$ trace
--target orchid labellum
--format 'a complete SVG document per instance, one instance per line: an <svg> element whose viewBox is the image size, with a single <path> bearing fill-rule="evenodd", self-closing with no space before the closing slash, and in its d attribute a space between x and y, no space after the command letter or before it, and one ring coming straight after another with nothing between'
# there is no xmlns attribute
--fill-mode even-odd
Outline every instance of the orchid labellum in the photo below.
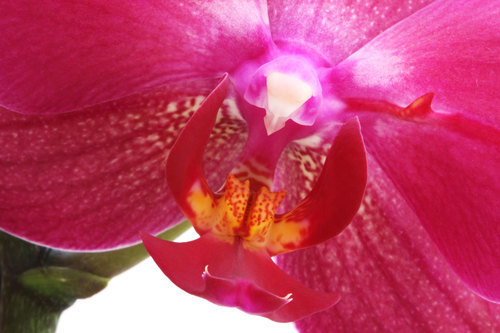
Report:
<svg viewBox="0 0 500 333"><path fill-rule="evenodd" d="M4 2L0 6L0 106L0 169L0 229L45 246L76 250L104 250L137 243L142 233L146 247L169 278L182 289L218 304L234 306L281 322L307 317L296 324L302 332L347 331L499 331L500 255L499 193L500 147L499 117L500 93L500 8L496 0L344 1L131 1L85 1ZM151 236L181 221L185 215L201 237L190 243L163 242ZM282 272L269 257L280 254L277 260Z"/></svg>

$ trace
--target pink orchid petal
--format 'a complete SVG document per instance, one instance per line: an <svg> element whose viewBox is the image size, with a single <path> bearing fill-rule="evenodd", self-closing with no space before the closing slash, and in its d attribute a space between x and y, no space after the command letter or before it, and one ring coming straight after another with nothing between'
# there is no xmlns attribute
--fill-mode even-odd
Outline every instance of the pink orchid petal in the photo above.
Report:
<svg viewBox="0 0 500 333"><path fill-rule="evenodd" d="M342 234L318 246L278 257L279 264L287 271L312 288L323 288L341 294L341 300L333 308L298 321L297 326L302 333L335 332L494 332L500 331L500 307L481 298L468 290L450 268L442 255L419 222L413 211L374 160L368 156L370 173L364 202L357 217Z"/></svg>
<svg viewBox="0 0 500 333"><path fill-rule="evenodd" d="M456 272L470 288L485 298L500 302L500 253L497 248L500 243L500 212L498 204L500 189L500 131L459 116L434 114L418 122L403 121L389 116L368 114L360 117L367 149L377 160L418 217L425 228Z"/></svg>
<svg viewBox="0 0 500 333"><path fill-rule="evenodd" d="M142 235L145 247L163 272L179 287L189 293L202 297L220 304L220 298L213 299L214 291L206 289L212 285L208 284L203 276L207 265L209 272L220 279L241 281L242 280L253 285L254 290L264 290L268 292L264 296L268 300L269 294L285 297L290 293L293 300L282 305L272 312L260 314L270 319L281 322L288 322L297 320L312 313L326 309L338 301L338 295L315 291L304 286L291 278L278 268L270 258L263 252L256 252L245 249L236 238L233 244L220 240L208 233L194 241L183 243L177 243L162 240L147 234ZM276 300L272 297L271 301L274 305ZM232 298L240 296L232 294ZM240 304L242 300L238 299L237 303ZM234 284L230 288L234 291ZM220 292L219 285L216 292ZM253 299L262 303L262 299L257 300ZM247 309L251 306L247 304Z"/></svg>
<svg viewBox="0 0 500 333"><path fill-rule="evenodd" d="M277 217L276 222L271 228L270 233L272 243L269 249L271 253L275 254L299 248L311 246L324 241L338 234L346 227L357 212L363 196L366 182L367 172L364 146L360 131L359 122L354 118L344 124L339 131L327 156L321 173L314 187L307 197L303 200L290 212ZM300 242L284 243L284 241L279 242L282 247L275 249L274 247L284 232L289 232L291 225L301 226L305 221L308 227L300 232Z"/></svg>
<svg viewBox="0 0 500 333"><path fill-rule="evenodd" d="M50 116L26 116L0 108L0 229L43 245L76 250L107 249L139 242L139 230L157 233L178 222L183 218L168 191L165 179L165 159L178 134L186 122L206 96L218 84L216 79L172 85L77 112ZM223 108L223 116L215 127L205 155L205 165L209 173L209 183L220 185L245 142L243 121L230 117L232 101Z"/></svg>
<svg viewBox="0 0 500 333"><path fill-rule="evenodd" d="M353 1L348 0L334 1L321 0L317 1L306 1L268 0L270 25L274 41L280 47L293 49L310 48L328 61L332 64L337 64L380 33L433 1L433 0L402 1L384 0L375 0Z"/></svg>
<svg viewBox="0 0 500 333"><path fill-rule="evenodd" d="M389 29L343 62L332 73L332 83L337 95L344 97L358 97L385 100L401 106L406 106L422 95L431 92L435 94L433 105L435 111L452 113L459 112L465 114L469 117L498 127L500 121L498 88L500 84L500 16L500 7L496 1L469 0L441 0L430 5Z"/></svg>
<svg viewBox="0 0 500 333"><path fill-rule="evenodd" d="M232 69L246 59L251 59L264 53L270 40L265 7L259 0L240 2L216 1L174 1L148 2L135 0L124 3L118 0L102 1L93 0L82 2L51 0L47 1L8 1L0 3L0 28L2 35L0 42L0 105L12 110L25 113L58 113L74 110L130 95L141 91L183 78L196 78L214 77Z"/></svg>

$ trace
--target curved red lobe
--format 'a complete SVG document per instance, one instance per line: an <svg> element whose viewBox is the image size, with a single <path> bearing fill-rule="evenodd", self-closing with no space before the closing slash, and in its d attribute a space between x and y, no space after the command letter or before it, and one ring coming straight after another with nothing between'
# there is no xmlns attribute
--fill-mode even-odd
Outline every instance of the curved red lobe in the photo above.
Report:
<svg viewBox="0 0 500 333"><path fill-rule="evenodd" d="M215 123L218 110L222 104L227 93L228 85L228 77L226 73L220 83L205 100L193 116L188 122L176 141L168 157L166 165L166 176L168 185L174 198L185 215L188 219L195 218L190 205L186 201L189 191L196 182L199 185L202 192L212 195L212 193L206 182L202 164L202 157L213 127Z"/></svg>
<svg viewBox="0 0 500 333"><path fill-rule="evenodd" d="M254 251L246 249L236 238L233 243L220 240L208 233L194 241L183 243L178 243L161 240L148 234L142 234L144 245L162 271L179 287L187 292L221 305L236 306L249 313L257 313L272 320L280 322L291 322L327 308L335 304L339 298L336 294L325 293L312 290L295 280L278 268L264 251Z"/></svg>
<svg viewBox="0 0 500 333"><path fill-rule="evenodd" d="M337 135L327 157L321 173L312 190L305 199L300 202L297 207L288 213L277 217L271 231L271 245L267 248L272 255L314 245L324 241L340 233L350 222L359 208L365 189L367 177L367 170L365 150L358 120L354 118L344 124ZM297 234L296 238L282 234L292 232Z"/></svg>

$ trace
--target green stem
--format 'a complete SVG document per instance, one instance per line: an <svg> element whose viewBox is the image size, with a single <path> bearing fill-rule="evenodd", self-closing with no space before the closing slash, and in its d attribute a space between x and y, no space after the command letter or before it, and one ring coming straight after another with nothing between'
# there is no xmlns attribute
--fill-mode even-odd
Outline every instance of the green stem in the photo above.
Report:
<svg viewBox="0 0 500 333"><path fill-rule="evenodd" d="M0 305L0 331L3 333L51 333L55 332L60 314L67 307L62 304L55 304L44 298L38 296L22 287L17 281L7 278L3 278L2 285Z"/></svg>
<svg viewBox="0 0 500 333"><path fill-rule="evenodd" d="M39 266L44 257L45 249L36 245L30 244L3 233L0 233L0 263L1 277L0 306L0 332L5 333L44 333L55 332L58 319L63 310L72 304L73 300L59 298L53 299L42 296L23 286L19 278L28 269Z"/></svg>

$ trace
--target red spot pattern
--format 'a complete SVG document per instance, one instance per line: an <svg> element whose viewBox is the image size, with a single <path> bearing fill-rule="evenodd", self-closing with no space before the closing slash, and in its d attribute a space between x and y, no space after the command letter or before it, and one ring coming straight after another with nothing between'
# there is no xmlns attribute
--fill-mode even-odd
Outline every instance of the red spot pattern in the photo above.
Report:
<svg viewBox="0 0 500 333"><path fill-rule="evenodd" d="M267 236L271 225L274 221L276 210L285 196L286 191L276 192L270 192L268 188L264 186L260 187L256 192L251 191L250 180L240 181L233 175L229 173L225 186L224 193L217 201L217 207L213 212L213 217L216 221L214 225L214 232L222 236L240 237L248 243L258 247L264 247L267 240Z"/></svg>
<svg viewBox="0 0 500 333"><path fill-rule="evenodd" d="M247 239L254 243L264 244L267 240L267 236L270 228L274 220L277 208L286 195L286 191L275 192L271 192L265 187L261 187L254 196L254 199L248 210L248 218L246 224L248 231Z"/></svg>

